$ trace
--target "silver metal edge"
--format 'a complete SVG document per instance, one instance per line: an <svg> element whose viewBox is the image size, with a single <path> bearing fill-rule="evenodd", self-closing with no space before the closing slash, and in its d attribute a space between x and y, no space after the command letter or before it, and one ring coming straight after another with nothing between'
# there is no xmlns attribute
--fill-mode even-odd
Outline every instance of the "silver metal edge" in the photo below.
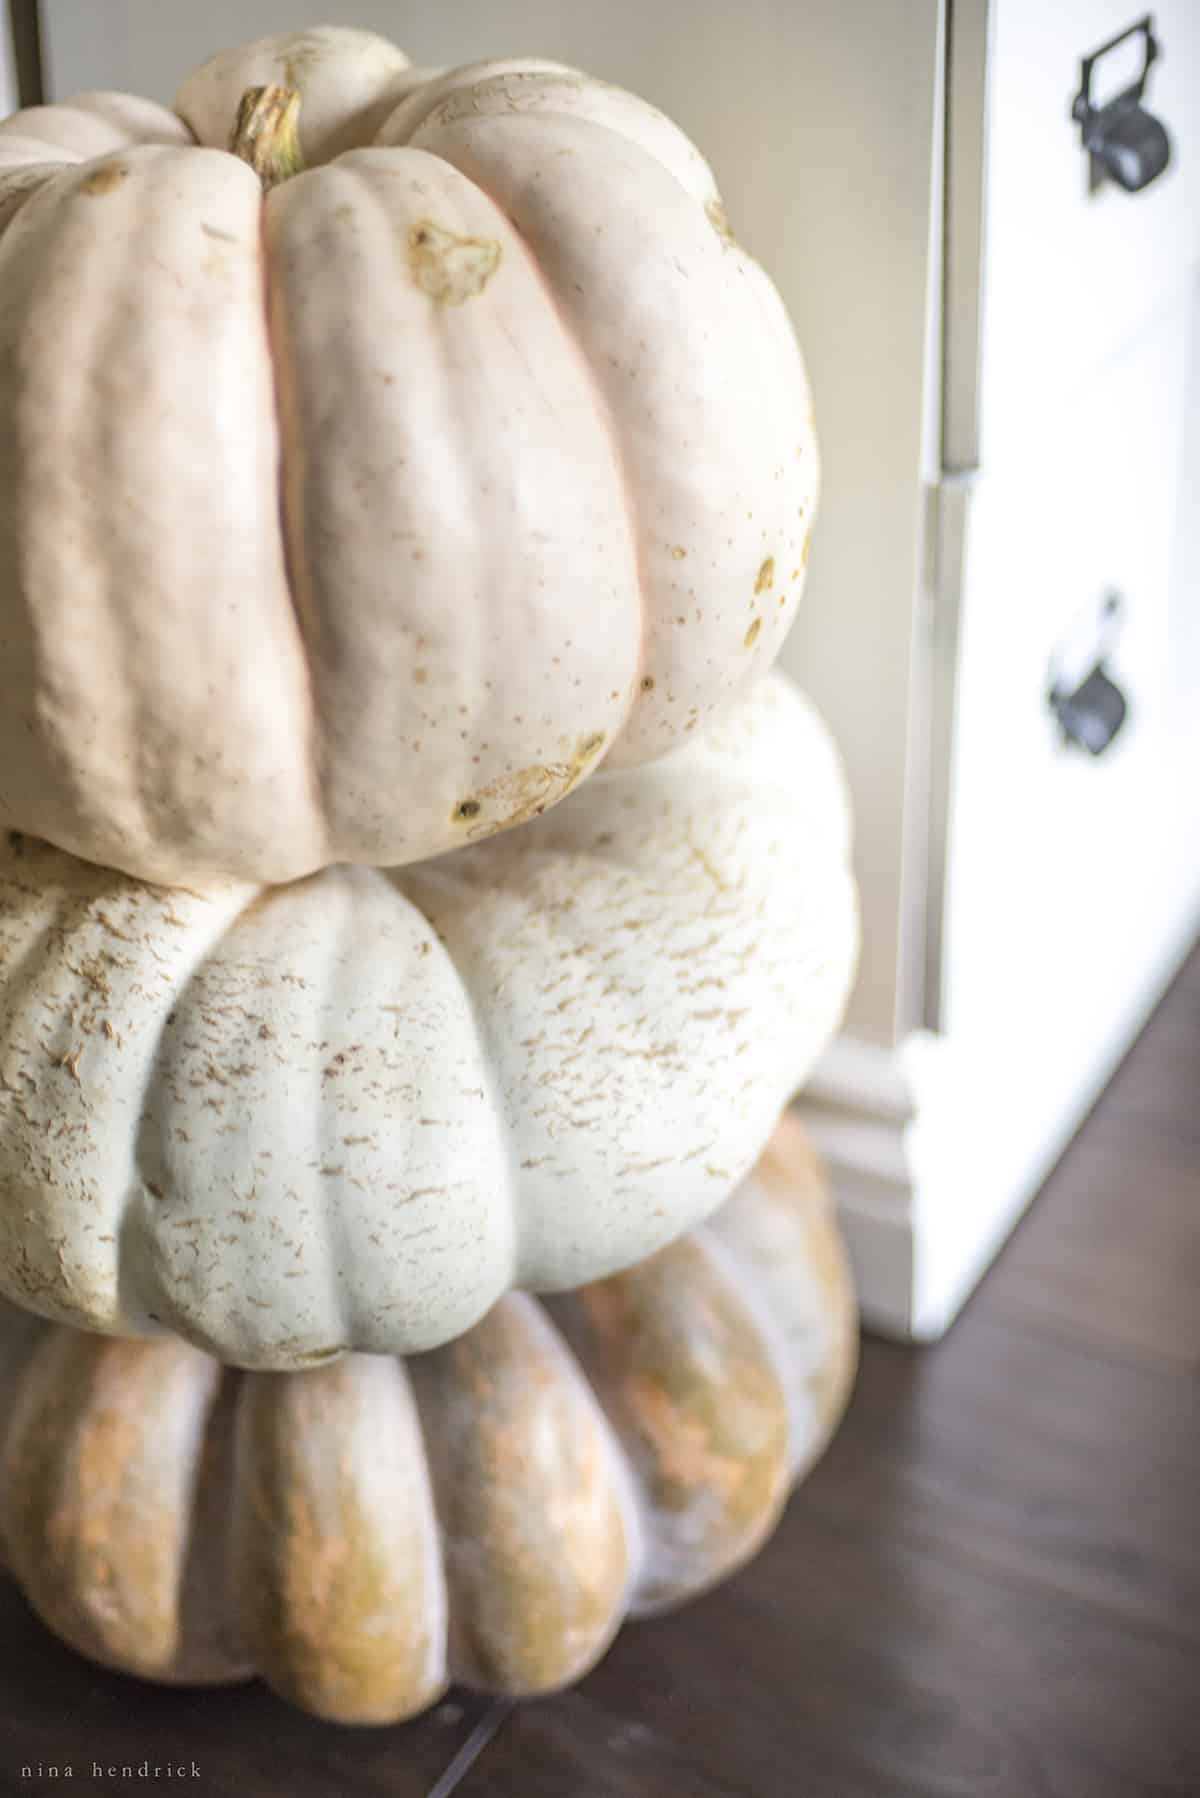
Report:
<svg viewBox="0 0 1200 1798"><path fill-rule="evenodd" d="M985 272L988 75L994 7L989 0L947 0L943 245L941 474L931 507L932 597L928 650L929 730L927 861L923 992L925 1028L939 1030L944 1022L945 915L961 602L971 493L981 457L981 362Z"/></svg>
<svg viewBox="0 0 1200 1798"><path fill-rule="evenodd" d="M984 281L986 161L989 39L994 10L989 0L948 0L945 143L946 149L943 272L942 468L957 475L978 467L980 457L980 369Z"/></svg>

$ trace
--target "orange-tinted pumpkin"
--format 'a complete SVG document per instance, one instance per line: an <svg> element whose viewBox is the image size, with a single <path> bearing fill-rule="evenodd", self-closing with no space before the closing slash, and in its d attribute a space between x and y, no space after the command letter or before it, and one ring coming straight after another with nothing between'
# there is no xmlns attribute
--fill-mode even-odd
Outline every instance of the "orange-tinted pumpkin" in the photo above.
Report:
<svg viewBox="0 0 1200 1798"><path fill-rule="evenodd" d="M542 1306L510 1294L467 1336L410 1362L354 1355L310 1373L233 1373L180 1341L119 1342L43 1324L7 1307L0 1314L0 1539L7 1564L46 1623L89 1657L152 1679L213 1683L259 1675L300 1707L342 1721L381 1723L417 1713L454 1679L497 1693L535 1694L577 1679L601 1654L624 1617L678 1603L728 1574L764 1542L792 1485L819 1455L844 1406L855 1361L854 1303L826 1192L798 1125L785 1121L757 1170L713 1221L634 1269Z"/></svg>

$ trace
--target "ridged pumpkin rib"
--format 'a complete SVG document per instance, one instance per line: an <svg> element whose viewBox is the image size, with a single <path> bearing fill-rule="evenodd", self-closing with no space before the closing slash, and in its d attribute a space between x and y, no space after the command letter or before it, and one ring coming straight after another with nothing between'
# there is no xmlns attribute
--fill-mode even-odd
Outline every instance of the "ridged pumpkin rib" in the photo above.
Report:
<svg viewBox="0 0 1200 1798"><path fill-rule="evenodd" d="M219 1366L180 1342L126 1343L57 1330L41 1339L24 1371L20 1397L9 1423L0 1475L5 1537L15 1570L33 1607L74 1647L109 1665L170 1679L182 1648L179 1598L194 1493L208 1416L222 1376Z"/></svg>
<svg viewBox="0 0 1200 1798"><path fill-rule="evenodd" d="M290 607L307 693L306 715L298 751L308 776L308 813L320 832L319 858L322 864L334 859L328 815L323 799L326 749L323 736L316 669L297 592L297 578L287 517L289 468L288 437L281 388L286 372L286 343L275 316L272 273L267 226L270 191L265 189L260 200L258 243L261 274L263 331L266 340L271 402L277 450L276 487L276 518L284 587ZM293 457L303 454L305 445L298 443L292 450Z"/></svg>
<svg viewBox="0 0 1200 1798"><path fill-rule="evenodd" d="M708 1241L726 1255L747 1301L759 1311L762 1327L780 1359L789 1396L792 1425L791 1469L794 1478L804 1478L820 1457L850 1397L857 1366L858 1332L853 1283L826 1176L798 1119L786 1113L752 1174L710 1221Z"/></svg>
<svg viewBox="0 0 1200 1798"><path fill-rule="evenodd" d="M318 1715L344 1722L390 1723L415 1715L436 1700L446 1683L446 1595L422 1434L403 1365L389 1359L351 1356L331 1367L295 1375L245 1375L238 1409L237 1470L231 1527L241 1630L261 1674L282 1696Z"/></svg>
<svg viewBox="0 0 1200 1798"><path fill-rule="evenodd" d="M454 1678L485 1689L525 1695L556 1689L581 1676L608 1646L626 1610L640 1547L637 1519L603 1413L533 1300L510 1294L469 1334L411 1363L437 1493L451 1599L451 1665Z"/></svg>
<svg viewBox="0 0 1200 1798"><path fill-rule="evenodd" d="M639 1482L647 1531L646 1550L631 1608L635 1615L661 1610L722 1578L756 1551L778 1516L789 1490L787 1404L781 1370L702 1230L680 1240L631 1270L549 1302L549 1308L605 1409Z"/></svg>
<svg viewBox="0 0 1200 1798"><path fill-rule="evenodd" d="M649 634L649 609L641 526L625 453L612 405L582 335L531 243L525 236L519 220L504 208L498 196L475 174L459 169L505 218L528 253L529 266L550 309L588 381L594 408L609 446L626 524L627 546L631 555L631 582L638 596L640 615L640 640L634 668L615 727L610 727L605 752L596 758L588 772L602 765L614 741L620 739L646 688L644 672ZM413 135L437 108L436 104L425 110L412 128ZM449 156L439 155L439 159L458 167Z"/></svg>
<svg viewBox="0 0 1200 1798"><path fill-rule="evenodd" d="M570 66L545 59L503 58L468 64L437 72L421 71L424 77L414 91L403 97L380 124L372 141L386 147L409 143L423 124L439 107L444 106L460 91L471 88L483 77L496 82L515 79L522 84L543 78L585 80L582 72Z"/></svg>

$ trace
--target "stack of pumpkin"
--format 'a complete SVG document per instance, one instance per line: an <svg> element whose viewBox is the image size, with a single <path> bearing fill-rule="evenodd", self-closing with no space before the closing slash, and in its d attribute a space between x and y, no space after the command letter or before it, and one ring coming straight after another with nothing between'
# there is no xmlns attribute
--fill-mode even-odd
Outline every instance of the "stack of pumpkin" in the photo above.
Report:
<svg viewBox="0 0 1200 1798"><path fill-rule="evenodd" d="M183 83L173 110L111 92L25 110L0 125L0 1172L0 1543L6 1564L50 1626L95 1659L154 1678L218 1682L257 1673L312 1712L362 1722L412 1715L457 1678L506 1693L546 1690L581 1674L624 1618L697 1592L754 1552L841 1412L853 1362L853 1308L824 1190L799 1138L783 1132L752 1174L782 1107L836 1027L855 955L846 804L835 755L813 709L769 669L800 594L817 476L804 371L775 289L732 239L707 165L673 124L633 97L553 63L497 62L433 73L372 35L322 28L220 54Z"/></svg>

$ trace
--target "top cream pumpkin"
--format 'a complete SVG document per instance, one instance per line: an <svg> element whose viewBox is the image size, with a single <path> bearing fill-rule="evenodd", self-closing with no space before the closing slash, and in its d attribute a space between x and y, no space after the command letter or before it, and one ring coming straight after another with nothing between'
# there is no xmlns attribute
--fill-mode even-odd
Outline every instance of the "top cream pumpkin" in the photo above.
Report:
<svg viewBox="0 0 1200 1798"><path fill-rule="evenodd" d="M173 111L121 94L89 94L0 123L0 821L82 856L159 882L284 881L331 863L406 864L519 822L555 803L602 760L619 767L657 757L773 659L799 596L817 474L805 373L776 290L730 237L709 168L676 126L632 96L549 62L490 62L434 76L373 35L326 27L218 55L183 83ZM242 93L266 81L299 89L305 171L269 190L227 147Z"/></svg>

